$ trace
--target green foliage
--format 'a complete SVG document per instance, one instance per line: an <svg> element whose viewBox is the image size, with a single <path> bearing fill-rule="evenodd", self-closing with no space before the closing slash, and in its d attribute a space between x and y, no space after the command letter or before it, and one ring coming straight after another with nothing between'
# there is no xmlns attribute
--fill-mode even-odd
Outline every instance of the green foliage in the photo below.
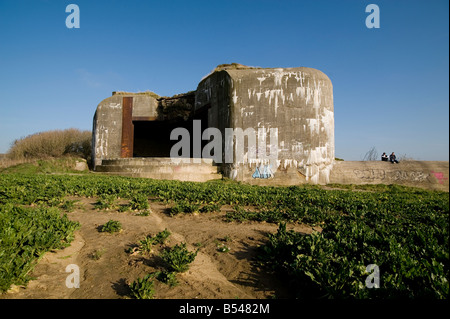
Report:
<svg viewBox="0 0 450 319"><path fill-rule="evenodd" d="M134 211L138 211L137 215L140 216L148 216L150 213L150 206L149 204L147 195L139 193L132 192L131 195L128 196L130 199L129 203L125 205L120 205L118 210L120 211L118 212L123 212L131 210Z"/></svg>
<svg viewBox="0 0 450 319"><path fill-rule="evenodd" d="M140 193L134 193L136 194L132 194L130 201L130 208L133 210L145 210L149 209L149 204L147 195Z"/></svg>
<svg viewBox="0 0 450 319"><path fill-rule="evenodd" d="M127 251L130 253L134 253L136 252L143 253L150 253L152 250L153 245L160 244L164 244L168 238L171 234L166 228L165 230L160 232L154 236L149 235L144 238L144 239L139 241L137 247L131 248Z"/></svg>
<svg viewBox="0 0 450 319"><path fill-rule="evenodd" d="M199 211L202 213L219 212L221 208L221 205L216 203L209 203L211 204L207 204L202 207L201 207Z"/></svg>
<svg viewBox="0 0 450 319"><path fill-rule="evenodd" d="M182 207L178 202L177 204L176 204L169 209L169 215L172 217L179 214L183 213L184 211Z"/></svg>
<svg viewBox="0 0 450 319"><path fill-rule="evenodd" d="M165 242L171 234L169 230L165 229L166 230L162 231L155 235L156 236L152 238L155 244L164 244Z"/></svg>
<svg viewBox="0 0 450 319"><path fill-rule="evenodd" d="M170 210L170 215L173 216L182 213L192 213L199 212L200 205L186 201L178 201Z"/></svg>
<svg viewBox="0 0 450 319"><path fill-rule="evenodd" d="M62 204L60 206L63 210L67 212L71 212L74 211L75 207L75 203L79 201L77 200L64 200Z"/></svg>
<svg viewBox="0 0 450 319"><path fill-rule="evenodd" d="M153 238L146 236L143 240L139 241L138 248L140 252L148 252L148 253L152 251L152 247L154 243L154 242Z"/></svg>
<svg viewBox="0 0 450 319"><path fill-rule="evenodd" d="M186 243L182 243L179 245L175 245L174 247L167 249L162 252L161 257L166 263L171 271L178 272L186 272L189 268L189 264L193 262L197 254L198 250L194 252L189 252L186 247Z"/></svg>
<svg viewBox="0 0 450 319"><path fill-rule="evenodd" d="M112 233L118 232L122 230L122 226L120 222L115 220L110 220L104 224L101 228L101 232L105 232Z"/></svg>
<svg viewBox="0 0 450 319"><path fill-rule="evenodd" d="M176 272L162 271L158 271L153 274L159 281L164 283L170 286L171 287L177 286L178 285L178 281L176 277L177 273Z"/></svg>
<svg viewBox="0 0 450 319"><path fill-rule="evenodd" d="M39 259L45 252L66 247L73 239L73 233L80 225L69 220L66 215L61 215L60 211L56 208L40 207L22 207L11 204L0 205L0 291L3 292L9 289L12 284L22 285L27 283L29 279L28 273L33 269Z"/></svg>
<svg viewBox="0 0 450 319"><path fill-rule="evenodd" d="M113 194L101 194L98 199L96 203L94 205L95 209L102 210L104 210L115 209L117 205L116 203L117 201L117 197Z"/></svg>
<svg viewBox="0 0 450 319"><path fill-rule="evenodd" d="M230 251L230 248L224 244L221 244L217 245L217 251L220 252L226 253Z"/></svg>
<svg viewBox="0 0 450 319"><path fill-rule="evenodd" d="M280 230L278 235L269 240L261 256L268 266L281 270L300 287L311 287L311 296L362 298L432 297L437 298L448 298L449 258L449 197L447 192L431 191L396 185L328 185L336 189L326 190L319 186L263 187L242 184L231 181L213 181L201 183L144 179L113 176L86 175L80 176L64 175L0 174L0 206L32 205L38 210L56 209L64 204L65 196L99 197L103 195L132 200L133 194L141 194L151 200L174 202L173 215L181 213L212 210L212 206L232 205L235 209L224 216L229 222L261 221L275 223L300 223L323 229L321 233L302 235ZM367 275L362 267L374 263L380 267L382 288L378 289L359 289ZM10 245L2 240L0 253ZM26 232L27 227L17 233ZM3 236L9 238L9 233Z"/></svg>
<svg viewBox="0 0 450 319"><path fill-rule="evenodd" d="M362 218L357 215L353 217L345 216L337 216L332 223L327 223L321 233L315 232L310 236L286 230L286 224L280 224L277 234L269 235L269 242L262 248L260 258L274 270L288 275L299 298L397 298L401 297L418 298L447 298L449 286L447 280L449 272L448 232L442 228L445 224L428 225L418 222L413 225L406 220L394 221L396 217L392 218L378 213ZM381 276L381 289L367 289L364 282L368 275L365 267L370 264L379 265Z"/></svg>
<svg viewBox="0 0 450 319"><path fill-rule="evenodd" d="M130 293L133 298L138 299L153 299L154 293L155 293L153 276L150 273L142 278L138 278L133 282L129 285L129 286L131 293Z"/></svg>

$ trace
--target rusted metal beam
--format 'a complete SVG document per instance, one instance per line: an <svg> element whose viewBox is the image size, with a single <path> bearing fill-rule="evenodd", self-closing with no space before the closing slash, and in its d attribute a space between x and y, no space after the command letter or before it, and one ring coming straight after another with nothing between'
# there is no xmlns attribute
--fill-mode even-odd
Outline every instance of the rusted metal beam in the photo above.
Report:
<svg viewBox="0 0 450 319"><path fill-rule="evenodd" d="M134 127L132 120L133 97L123 97L122 108L122 128L121 151L121 157L126 158L133 157Z"/></svg>

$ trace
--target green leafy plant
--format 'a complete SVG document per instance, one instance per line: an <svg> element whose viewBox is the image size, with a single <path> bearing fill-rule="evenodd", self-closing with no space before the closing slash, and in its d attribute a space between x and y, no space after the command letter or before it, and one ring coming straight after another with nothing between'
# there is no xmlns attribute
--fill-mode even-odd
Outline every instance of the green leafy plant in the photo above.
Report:
<svg viewBox="0 0 450 319"><path fill-rule="evenodd" d="M177 203L178 204L176 204L169 209L169 215L172 217L176 215L180 214L184 212L183 207L181 205Z"/></svg>
<svg viewBox="0 0 450 319"><path fill-rule="evenodd" d="M140 252L148 252L148 253L152 251L152 248L154 241L151 237L146 237L145 239L140 241L139 244L138 248Z"/></svg>
<svg viewBox="0 0 450 319"><path fill-rule="evenodd" d="M200 205L193 203L185 201L178 201L170 210L170 216L173 216L182 213L192 213L199 212Z"/></svg>
<svg viewBox="0 0 450 319"><path fill-rule="evenodd" d="M129 205L132 210L145 210L149 209L149 207L148 196L142 193L134 193L131 198L130 201Z"/></svg>
<svg viewBox="0 0 450 319"><path fill-rule="evenodd" d="M126 212L130 210L130 206L129 205L125 205L121 204L123 205L119 205L118 212L122 212L120 213Z"/></svg>
<svg viewBox="0 0 450 319"><path fill-rule="evenodd" d="M153 245L158 244L164 244L166 240L167 240L171 233L166 228L165 230L160 232L154 236L148 235L150 236L147 236L142 240L138 243L137 247L132 247L126 251L129 253L150 253L152 250Z"/></svg>
<svg viewBox="0 0 450 319"><path fill-rule="evenodd" d="M186 243L182 243L171 248L167 249L162 252L161 257L166 263L171 271L178 272L184 272L188 270L190 265L194 260L197 254L198 250L194 252L189 252L186 247Z"/></svg>
<svg viewBox="0 0 450 319"><path fill-rule="evenodd" d="M130 290L130 294L133 298L138 299L153 299L153 297L155 293L154 286L153 275L149 274L142 278L138 278L133 282L129 285Z"/></svg>
<svg viewBox="0 0 450 319"><path fill-rule="evenodd" d="M73 212L75 208L75 203L79 202L77 201L79 200L64 200L62 204L60 206L64 211L69 212Z"/></svg>
<svg viewBox="0 0 450 319"><path fill-rule="evenodd" d="M117 205L116 206L117 197L113 194L101 194L97 201L94 205L95 209L102 210L115 209Z"/></svg>
<svg viewBox="0 0 450 319"><path fill-rule="evenodd" d="M122 230L122 226L120 222L115 220L110 220L104 224L101 228L101 232L105 232L112 233L118 232Z"/></svg>
<svg viewBox="0 0 450 319"><path fill-rule="evenodd" d="M155 273L154 274L154 275L159 281L164 283L170 286L171 287L177 286L178 285L178 281L176 277L177 273L176 272L164 271L159 271Z"/></svg>
<svg viewBox="0 0 450 319"><path fill-rule="evenodd" d="M207 204L202 207L201 207L199 211L202 213L205 213L216 212L220 211L221 207L221 205L216 203L209 203L211 204Z"/></svg>
<svg viewBox="0 0 450 319"><path fill-rule="evenodd" d="M171 234L171 233L166 227L166 229L160 232L153 237L154 242L158 244L164 244L168 238Z"/></svg>
<svg viewBox="0 0 450 319"><path fill-rule="evenodd" d="M230 248L224 244L221 244L217 245L217 251L224 253L226 253L230 251Z"/></svg>

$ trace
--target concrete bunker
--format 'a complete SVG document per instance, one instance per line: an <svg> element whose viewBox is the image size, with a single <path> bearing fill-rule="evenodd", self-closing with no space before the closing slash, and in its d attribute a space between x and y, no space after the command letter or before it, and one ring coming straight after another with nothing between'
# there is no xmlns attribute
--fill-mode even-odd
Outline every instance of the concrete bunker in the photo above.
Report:
<svg viewBox="0 0 450 319"><path fill-rule="evenodd" d="M161 97L151 92L134 93L116 92L98 105L93 122L93 162L95 170L114 172L119 174L159 178L157 174L151 174L148 167L157 162L161 171L167 171L166 179L180 179L178 172L185 170L193 173L208 172L202 176L191 180L205 180L219 177L218 172L227 177L238 180L266 184L272 182L286 184L313 183L327 183L334 160L334 118L332 84L328 77L320 71L309 68L254 68L236 64L218 66L215 70L201 80L195 91L168 97ZM172 163L169 157L171 148L178 141L170 139L170 134L174 128L182 127L189 131L191 138L196 134L192 131L194 120L201 120L201 131L207 128L215 128L222 133L222 159L212 169L198 166L190 168ZM276 151L276 162L269 162L263 157L252 158L249 154L255 154L254 145L245 144L243 158L233 157L233 161L226 161L227 143L225 139L227 129L238 130L254 129L258 139L266 142L267 153ZM267 179L255 178L255 172L269 167L274 173ZM269 129L276 129L276 145L270 140ZM203 159L202 166L212 166L212 160ZM191 140L190 158L194 155L193 144ZM201 140L201 148L208 144L208 140ZM232 150L237 145L233 140ZM107 167L117 163L115 168ZM265 150L258 148L257 153Z"/></svg>

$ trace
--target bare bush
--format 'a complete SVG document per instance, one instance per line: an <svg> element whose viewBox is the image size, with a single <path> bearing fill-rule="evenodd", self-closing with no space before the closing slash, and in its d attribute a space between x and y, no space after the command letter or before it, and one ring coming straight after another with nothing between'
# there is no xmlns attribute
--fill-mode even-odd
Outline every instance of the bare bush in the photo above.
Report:
<svg viewBox="0 0 450 319"><path fill-rule="evenodd" d="M372 147L365 155L363 159L363 161L374 161L378 160L378 153L375 147Z"/></svg>
<svg viewBox="0 0 450 319"><path fill-rule="evenodd" d="M71 129L61 130L55 130L36 133L14 141L7 155L9 159L14 160L51 158L60 157L68 155L73 156L78 156L89 160L91 152L91 141L92 135L90 131L82 131L72 128Z"/></svg>

